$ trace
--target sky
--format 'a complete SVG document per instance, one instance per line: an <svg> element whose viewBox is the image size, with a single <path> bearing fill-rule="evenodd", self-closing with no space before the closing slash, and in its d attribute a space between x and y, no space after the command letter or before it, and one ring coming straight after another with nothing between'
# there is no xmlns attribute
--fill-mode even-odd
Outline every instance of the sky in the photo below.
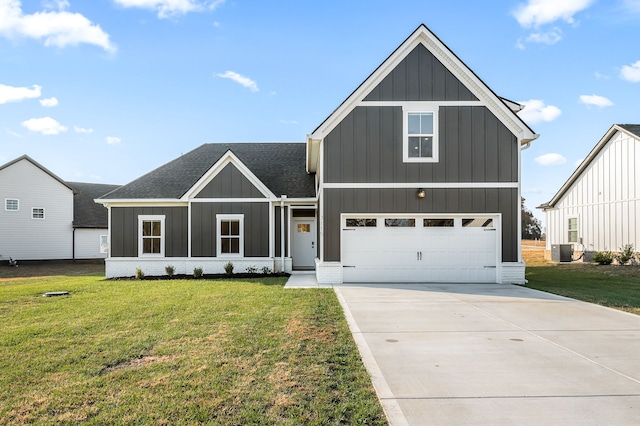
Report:
<svg viewBox="0 0 640 426"><path fill-rule="evenodd" d="M66 181L124 184L189 151L208 142L304 142L306 137L423 22L435 34L498 95L525 105L520 115L540 136L522 155L522 192L527 207L541 220L545 214L534 208L550 199L613 124L637 124L640 87L640 0L420 0L319 1L201 0L0 0L0 165L26 154Z"/></svg>

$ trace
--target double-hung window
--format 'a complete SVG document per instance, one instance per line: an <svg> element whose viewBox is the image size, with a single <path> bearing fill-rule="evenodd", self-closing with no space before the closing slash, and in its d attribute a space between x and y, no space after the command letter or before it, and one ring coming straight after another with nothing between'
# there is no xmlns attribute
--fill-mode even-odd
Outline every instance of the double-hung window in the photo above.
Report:
<svg viewBox="0 0 640 426"><path fill-rule="evenodd" d="M568 242L571 243L577 243L578 241L578 219L577 217L573 217L568 219Z"/></svg>
<svg viewBox="0 0 640 426"><path fill-rule="evenodd" d="M244 224L244 215L217 215L217 256L244 256Z"/></svg>
<svg viewBox="0 0 640 426"><path fill-rule="evenodd" d="M414 111L404 110L404 124L403 156L405 162L438 162L437 111Z"/></svg>
<svg viewBox="0 0 640 426"><path fill-rule="evenodd" d="M32 210L32 219L45 219L45 209L43 208L33 207Z"/></svg>
<svg viewBox="0 0 640 426"><path fill-rule="evenodd" d="M138 215L139 233L138 248L139 256L143 257L150 256L156 256L160 257L164 256L165 250L165 215Z"/></svg>

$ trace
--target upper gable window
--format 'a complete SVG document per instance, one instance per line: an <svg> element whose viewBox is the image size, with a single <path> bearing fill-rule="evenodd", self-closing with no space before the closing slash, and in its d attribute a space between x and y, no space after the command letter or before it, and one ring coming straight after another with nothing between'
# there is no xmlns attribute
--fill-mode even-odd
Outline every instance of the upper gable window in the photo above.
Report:
<svg viewBox="0 0 640 426"><path fill-rule="evenodd" d="M403 124L404 131L403 146L403 156L404 162L438 162L437 110L429 111L425 111L405 110Z"/></svg>

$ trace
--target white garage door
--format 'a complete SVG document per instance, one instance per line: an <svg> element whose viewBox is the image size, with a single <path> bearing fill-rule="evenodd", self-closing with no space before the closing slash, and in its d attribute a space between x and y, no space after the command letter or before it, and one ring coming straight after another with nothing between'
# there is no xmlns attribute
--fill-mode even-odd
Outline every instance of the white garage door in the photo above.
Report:
<svg viewBox="0 0 640 426"><path fill-rule="evenodd" d="M452 216L420 216L408 217L359 215L342 217L342 261L344 282L496 282L496 274L499 249L498 242L499 216L482 216L469 214Z"/></svg>

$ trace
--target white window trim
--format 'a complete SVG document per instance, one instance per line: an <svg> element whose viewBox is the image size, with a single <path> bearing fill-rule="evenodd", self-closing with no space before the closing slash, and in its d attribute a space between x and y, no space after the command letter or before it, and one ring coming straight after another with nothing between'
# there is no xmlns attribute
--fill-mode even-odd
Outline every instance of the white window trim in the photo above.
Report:
<svg viewBox="0 0 640 426"><path fill-rule="evenodd" d="M439 140L438 115L439 109L437 105L430 104L422 106L421 105L403 106L403 162L408 163L434 163L439 161ZM432 157L409 157L408 146L409 139L408 130L408 117L409 113L429 113L433 114L433 129L432 152Z"/></svg>
<svg viewBox="0 0 640 426"><path fill-rule="evenodd" d="M216 214L216 253L217 257L224 258L228 257L233 258L244 257L244 214ZM222 253L221 250L221 221L234 220L239 221L239 253Z"/></svg>
<svg viewBox="0 0 640 426"><path fill-rule="evenodd" d="M138 257L164 257L165 253L165 215L138 215ZM143 222L148 220L156 221L160 221L161 225L161 232L160 253L143 253Z"/></svg>
<svg viewBox="0 0 640 426"><path fill-rule="evenodd" d="M19 199L13 198L5 198L5 211L19 211L20 204ZM8 201L16 201L17 203L17 208L15 209L9 209L8 206Z"/></svg>
<svg viewBox="0 0 640 426"><path fill-rule="evenodd" d="M43 207L32 207L31 210L31 219L36 220L44 220L46 217L45 208ZM34 217L35 210L38 210L36 209L41 209L42 211L42 217Z"/></svg>

